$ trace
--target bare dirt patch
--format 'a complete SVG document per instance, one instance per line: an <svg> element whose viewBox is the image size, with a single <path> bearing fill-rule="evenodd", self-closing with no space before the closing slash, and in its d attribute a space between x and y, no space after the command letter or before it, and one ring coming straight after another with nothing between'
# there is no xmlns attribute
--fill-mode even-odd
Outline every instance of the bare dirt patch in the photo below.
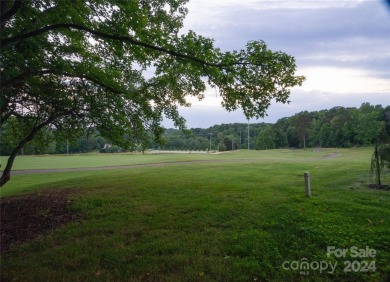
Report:
<svg viewBox="0 0 390 282"><path fill-rule="evenodd" d="M372 189L384 190L389 191L390 191L390 185L384 184L378 185L380 184L369 184L368 187Z"/></svg>
<svg viewBox="0 0 390 282"><path fill-rule="evenodd" d="M1 237L1 253L5 252L12 246L28 241L55 229L68 222L76 220L80 217L76 211L70 208L72 201L69 197L76 192L69 190L58 190L54 191L48 191L37 194L32 194L20 196L2 198L0 201L1 213L0 219Z"/></svg>
<svg viewBox="0 0 390 282"><path fill-rule="evenodd" d="M333 153L329 155L328 155L322 158L325 159L330 159L335 158L341 156L341 154L337 153Z"/></svg>

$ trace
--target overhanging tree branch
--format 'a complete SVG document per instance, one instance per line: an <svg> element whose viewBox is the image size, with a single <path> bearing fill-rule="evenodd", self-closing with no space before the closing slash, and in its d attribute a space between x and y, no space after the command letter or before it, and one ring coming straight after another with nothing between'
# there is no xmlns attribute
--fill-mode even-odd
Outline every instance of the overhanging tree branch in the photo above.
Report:
<svg viewBox="0 0 390 282"><path fill-rule="evenodd" d="M0 87L5 87L9 85L12 85L12 83L23 80L23 79L35 76L36 76L54 73L53 72L52 70L40 70L42 71L36 70L38 71L30 72L26 72L12 78L8 80L2 80L0 83Z"/></svg>
<svg viewBox="0 0 390 282"><path fill-rule="evenodd" d="M67 72L61 72L50 70L42 70L40 71L30 72L26 72L21 74L6 81L2 81L0 84L1 87L5 87L14 83L18 81L22 81L27 78L44 75L49 74L64 76L75 78L85 79L94 83L114 93L118 94L124 92L120 90L105 84L89 75L81 74L74 74Z"/></svg>
<svg viewBox="0 0 390 282"><path fill-rule="evenodd" d="M149 44L135 39L129 36L108 34L100 31L97 31L81 25L69 23L67 24L62 23L60 24L55 24L43 27L43 28L12 37L3 39L0 40L0 45L4 47L27 39L36 36L46 33L50 31L61 29L74 29L84 31L94 35L98 37L112 40L121 41L127 42L131 44L153 50L171 55L175 57L192 61L199 63L206 66L222 68L235 65L248 65L252 63L244 62L233 62L228 64L216 63L211 63L201 59L185 54L180 53L172 50Z"/></svg>
<svg viewBox="0 0 390 282"><path fill-rule="evenodd" d="M4 12L3 10L7 4L7 1L1 1L1 30L2 28L4 23L8 20L14 15L15 15L21 6L22 2L21 0L15 0L13 6L8 11Z"/></svg>

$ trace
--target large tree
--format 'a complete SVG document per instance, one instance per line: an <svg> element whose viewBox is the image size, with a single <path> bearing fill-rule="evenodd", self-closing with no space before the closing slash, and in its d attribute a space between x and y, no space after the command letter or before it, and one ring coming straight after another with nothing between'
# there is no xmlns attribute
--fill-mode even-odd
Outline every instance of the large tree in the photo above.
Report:
<svg viewBox="0 0 390 282"><path fill-rule="evenodd" d="M217 88L222 99L222 106L230 111L242 108L247 118L264 116L272 99L286 104L292 87L302 84L304 77L295 75L296 67L294 58L282 52L271 52L263 41L251 41L240 51L223 52L213 45L213 40L190 32L184 33L180 31L186 13L185 0L99 0L93 1L71 0L1 0L1 12L1 95L0 104L1 114L0 127L4 126L14 117L21 126L22 133L9 158L0 180L0 187L9 180L13 162L19 151L43 129L50 127L67 138L83 129L94 125L104 137L121 146L131 146L137 144L145 144L150 135L159 140L163 131L161 123L164 116L174 121L179 128L185 128L185 121L178 113L178 106L189 106L186 97L191 96L202 98L207 84Z"/></svg>

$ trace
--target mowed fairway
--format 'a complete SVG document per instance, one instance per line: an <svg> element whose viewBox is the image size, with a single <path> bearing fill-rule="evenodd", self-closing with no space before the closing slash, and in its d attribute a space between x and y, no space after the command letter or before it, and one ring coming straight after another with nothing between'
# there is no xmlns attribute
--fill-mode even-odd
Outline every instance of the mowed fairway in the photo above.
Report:
<svg viewBox="0 0 390 282"><path fill-rule="evenodd" d="M382 281L390 271L390 192L368 189L372 148L353 149L291 150L248 151L219 154L181 154L135 155L131 154L47 157L21 157L16 165L17 169L63 168L134 165L130 167L95 171L62 172L41 174L15 175L1 191L2 199L18 194L71 190L72 208L80 214L79 219L24 244L15 246L1 254L1 274L4 281L298 281ZM306 170L311 172L312 198L305 197L303 174ZM349 250L345 257L326 256L330 246ZM351 247L375 249L375 256L370 258L366 252L354 257ZM303 261L309 262L309 269L295 268L294 262L301 266ZM329 263L336 266L333 273ZM390 183L390 178L387 174L385 182ZM348 269L348 261L355 264ZM364 268L365 260L370 267Z"/></svg>

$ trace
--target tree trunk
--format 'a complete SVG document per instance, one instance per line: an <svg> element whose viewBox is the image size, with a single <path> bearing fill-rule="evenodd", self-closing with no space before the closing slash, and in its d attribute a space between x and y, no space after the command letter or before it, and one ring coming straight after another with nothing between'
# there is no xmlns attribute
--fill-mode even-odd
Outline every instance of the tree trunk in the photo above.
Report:
<svg viewBox="0 0 390 282"><path fill-rule="evenodd" d="M52 122L53 118L50 118L49 120L33 127L31 131L25 138L21 140L17 146L15 148L8 159L7 164L0 178L0 188L4 185L10 180L11 176L11 172L14 161L16 157L26 144L34 139L35 135L39 132L39 130L46 126Z"/></svg>
<svg viewBox="0 0 390 282"><path fill-rule="evenodd" d="M20 142L16 148L13 151L8 159L7 164L4 170L0 179L0 187L1 187L7 183L10 179L11 175L11 171L14 161L16 157L23 148L25 145L27 143L33 139L39 129L38 128L34 128L28 136Z"/></svg>
<svg viewBox="0 0 390 282"><path fill-rule="evenodd" d="M7 164L4 170L0 179L0 187L1 187L7 183L10 179L11 175L10 175L13 164L16 157L23 147L28 141L24 142L22 142L26 140L27 139L23 139L19 144L13 151L8 159Z"/></svg>
<svg viewBox="0 0 390 282"><path fill-rule="evenodd" d="M376 143L375 148L374 154L375 156L375 161L376 173L377 183L379 187L381 184L381 170L379 157L378 148L378 143Z"/></svg>

